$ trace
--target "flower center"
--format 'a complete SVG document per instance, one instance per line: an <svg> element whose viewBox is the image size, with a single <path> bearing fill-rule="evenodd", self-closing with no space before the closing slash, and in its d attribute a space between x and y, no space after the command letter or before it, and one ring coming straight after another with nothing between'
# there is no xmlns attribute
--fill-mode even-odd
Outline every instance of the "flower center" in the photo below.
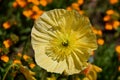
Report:
<svg viewBox="0 0 120 80"><path fill-rule="evenodd" d="M70 32L72 33L64 33L60 32L56 33L57 37L58 38L52 38L49 43L48 45L50 45L46 47L46 54L54 60L57 60L58 62L63 60L69 55L78 47L78 43L77 36L75 36L79 34L73 31Z"/></svg>
<svg viewBox="0 0 120 80"><path fill-rule="evenodd" d="M62 42L62 46L66 47L70 44L69 43L67 39L66 41Z"/></svg>

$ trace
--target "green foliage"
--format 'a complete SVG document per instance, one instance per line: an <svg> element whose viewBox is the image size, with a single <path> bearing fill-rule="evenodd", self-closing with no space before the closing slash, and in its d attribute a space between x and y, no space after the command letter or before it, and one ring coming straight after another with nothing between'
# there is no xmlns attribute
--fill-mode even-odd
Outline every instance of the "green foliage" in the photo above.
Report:
<svg viewBox="0 0 120 80"><path fill-rule="evenodd" d="M94 59L95 62L94 63L102 68L103 70L100 74L98 80L101 80L102 77L104 80L117 80L117 75L119 72L118 71L118 67L119 63L118 60L117 55L114 48L115 48L115 44L113 43L109 44L105 44L104 46L99 46L98 50L96 51L95 60Z"/></svg>

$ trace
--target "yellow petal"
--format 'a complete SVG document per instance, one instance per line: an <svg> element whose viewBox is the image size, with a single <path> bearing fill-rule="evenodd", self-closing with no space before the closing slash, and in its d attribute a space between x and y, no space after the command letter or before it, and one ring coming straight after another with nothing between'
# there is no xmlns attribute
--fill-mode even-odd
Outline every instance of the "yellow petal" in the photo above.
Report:
<svg viewBox="0 0 120 80"><path fill-rule="evenodd" d="M78 73L82 70L80 69L75 68L75 64L76 64L74 61L74 60L70 54L69 58L68 56L66 60L67 64L67 68L65 70L65 74L70 75L77 73Z"/></svg>
<svg viewBox="0 0 120 80"><path fill-rule="evenodd" d="M101 68L95 65L93 65L94 70L97 72L101 72L103 70Z"/></svg>
<svg viewBox="0 0 120 80"><path fill-rule="evenodd" d="M24 66L20 66L20 72L25 76L26 80L36 80L33 76L35 73L31 71L30 71L26 68Z"/></svg>
<svg viewBox="0 0 120 80"><path fill-rule="evenodd" d="M90 75L89 75L86 77L90 80L94 80L92 76Z"/></svg>
<svg viewBox="0 0 120 80"><path fill-rule="evenodd" d="M78 39L80 39L79 44L82 46L80 47L89 48L93 50L95 50L97 47L96 41L96 37L94 33L92 31L90 22L88 18L81 15L79 15L79 13L75 11L70 11L72 12L68 12L63 15L60 19L59 21L58 19L58 26L60 26L61 30L65 30L62 32L66 31L65 32L72 29L72 30L77 31L78 31L80 35L77 36L79 36Z"/></svg>
<svg viewBox="0 0 120 80"><path fill-rule="evenodd" d="M85 80L91 80L86 77L82 79Z"/></svg>
<svg viewBox="0 0 120 80"><path fill-rule="evenodd" d="M66 66L66 64L65 60L61 62L58 63L57 61L53 61L50 56L49 58L45 53L45 52L44 48L45 50L44 46L38 47L40 46L36 46L36 48L34 45L35 51L35 60L39 66L45 69L49 72L51 72L62 73L64 70Z"/></svg>
<svg viewBox="0 0 120 80"><path fill-rule="evenodd" d="M96 73L93 69L91 72L90 70L89 76L93 77L92 78L92 80L97 80L97 71Z"/></svg>

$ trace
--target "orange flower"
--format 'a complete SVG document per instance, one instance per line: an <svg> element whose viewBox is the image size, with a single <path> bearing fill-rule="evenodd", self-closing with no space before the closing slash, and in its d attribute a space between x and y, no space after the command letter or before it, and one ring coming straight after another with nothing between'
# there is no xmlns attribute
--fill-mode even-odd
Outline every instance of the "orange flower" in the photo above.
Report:
<svg viewBox="0 0 120 80"><path fill-rule="evenodd" d="M72 3L72 8L78 10L80 10L79 5L78 3Z"/></svg>
<svg viewBox="0 0 120 80"><path fill-rule="evenodd" d="M15 2L17 1L13 2L12 6L15 8L18 6L17 2Z"/></svg>
<svg viewBox="0 0 120 80"><path fill-rule="evenodd" d="M84 13L84 11L83 10L79 10L79 12L82 16Z"/></svg>
<svg viewBox="0 0 120 80"><path fill-rule="evenodd" d="M94 28L93 27L93 32L97 35L102 36L102 30L97 30Z"/></svg>
<svg viewBox="0 0 120 80"><path fill-rule="evenodd" d="M7 62L9 61L9 57L6 55L2 55L1 58L2 61Z"/></svg>
<svg viewBox="0 0 120 80"><path fill-rule="evenodd" d="M22 8L26 6L28 4L23 0L16 0L16 1L21 8L22 6Z"/></svg>
<svg viewBox="0 0 120 80"><path fill-rule="evenodd" d="M45 7L47 5L47 1L45 0L40 0L40 4Z"/></svg>
<svg viewBox="0 0 120 80"><path fill-rule="evenodd" d="M53 0L46 0L48 3L52 3Z"/></svg>
<svg viewBox="0 0 120 80"><path fill-rule="evenodd" d="M120 67L119 65L118 70L120 73Z"/></svg>
<svg viewBox="0 0 120 80"><path fill-rule="evenodd" d="M30 16L33 17L31 18L35 20L38 19L39 16L43 14L44 11L41 10L37 11L34 15Z"/></svg>
<svg viewBox="0 0 120 80"><path fill-rule="evenodd" d="M66 9L69 11L73 10L72 9L69 5Z"/></svg>
<svg viewBox="0 0 120 80"><path fill-rule="evenodd" d="M30 63L29 66L32 70L36 65L34 63Z"/></svg>
<svg viewBox="0 0 120 80"><path fill-rule="evenodd" d="M4 30L5 29L9 29L11 27L10 22L7 21L3 23Z"/></svg>
<svg viewBox="0 0 120 80"><path fill-rule="evenodd" d="M119 0L109 0L110 5L111 4L115 4L119 2Z"/></svg>
<svg viewBox="0 0 120 80"><path fill-rule="evenodd" d="M104 15L103 21L109 21L111 18L111 16L107 15L105 17Z"/></svg>
<svg viewBox="0 0 120 80"><path fill-rule="evenodd" d="M106 22L105 29L108 30L112 30L113 28L111 24L107 23Z"/></svg>
<svg viewBox="0 0 120 80"><path fill-rule="evenodd" d="M33 2L33 0L27 0L27 2Z"/></svg>
<svg viewBox="0 0 120 80"><path fill-rule="evenodd" d="M21 64L21 61L16 59L16 60L13 61L14 64Z"/></svg>
<svg viewBox="0 0 120 80"><path fill-rule="evenodd" d="M36 12L38 12L40 10L38 6L34 5L33 7L32 5L32 10Z"/></svg>
<svg viewBox="0 0 120 80"><path fill-rule="evenodd" d="M100 37L97 41L97 42L99 45L103 45L104 44L104 40L101 38Z"/></svg>
<svg viewBox="0 0 120 80"><path fill-rule="evenodd" d="M17 56L22 57L22 54L21 53L17 53Z"/></svg>
<svg viewBox="0 0 120 80"><path fill-rule="evenodd" d="M116 21L113 22L113 26L115 30L116 28L117 30L118 26L120 26L120 22L116 20Z"/></svg>
<svg viewBox="0 0 120 80"><path fill-rule="evenodd" d="M44 11L40 10L37 12L35 13L39 16L38 17L43 14Z"/></svg>
<svg viewBox="0 0 120 80"><path fill-rule="evenodd" d="M82 5L84 2L84 0L79 0L77 1L79 5Z"/></svg>
<svg viewBox="0 0 120 80"><path fill-rule="evenodd" d="M31 2L35 5L39 5L40 4L38 0L31 0Z"/></svg>
<svg viewBox="0 0 120 80"><path fill-rule="evenodd" d="M10 47L12 43L10 39L6 39L8 40L3 41L3 43L5 47L5 48L9 48Z"/></svg>
<svg viewBox="0 0 120 80"><path fill-rule="evenodd" d="M27 17L32 17L30 16L34 13L33 12L32 10L25 10L24 12L23 10L23 15Z"/></svg>
<svg viewBox="0 0 120 80"><path fill-rule="evenodd" d="M93 32L96 34L99 32L94 28L93 27Z"/></svg>
<svg viewBox="0 0 120 80"><path fill-rule="evenodd" d="M114 10L110 9L111 10L107 10L106 13L107 15L111 15L114 14Z"/></svg>
<svg viewBox="0 0 120 80"><path fill-rule="evenodd" d="M103 31L99 30L97 32L98 35L102 36L102 32Z"/></svg>
<svg viewBox="0 0 120 80"><path fill-rule="evenodd" d="M36 20L37 19L39 19L37 18L41 15L37 14L35 14L31 17Z"/></svg>
<svg viewBox="0 0 120 80"><path fill-rule="evenodd" d="M23 57L23 58L26 62L30 57L28 55L24 54Z"/></svg>
<svg viewBox="0 0 120 80"><path fill-rule="evenodd" d="M120 45L117 45L115 48L116 52L120 55Z"/></svg>

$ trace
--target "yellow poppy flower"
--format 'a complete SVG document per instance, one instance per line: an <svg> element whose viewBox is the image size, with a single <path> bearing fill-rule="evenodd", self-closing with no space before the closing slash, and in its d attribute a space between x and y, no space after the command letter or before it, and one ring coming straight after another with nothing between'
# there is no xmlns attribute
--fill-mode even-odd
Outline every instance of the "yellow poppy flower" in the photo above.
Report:
<svg viewBox="0 0 120 80"><path fill-rule="evenodd" d="M81 15L76 11L69 11L62 9L53 9L55 10L48 11L43 13L35 22L34 26L33 26L31 35L32 37L32 45L35 52L35 60L38 65L48 71L48 72L63 73L63 72L69 75L70 75L81 72L81 71L87 67L87 63L90 53L97 48L96 37L94 33L92 32L91 25L88 18L85 17Z"/></svg>

